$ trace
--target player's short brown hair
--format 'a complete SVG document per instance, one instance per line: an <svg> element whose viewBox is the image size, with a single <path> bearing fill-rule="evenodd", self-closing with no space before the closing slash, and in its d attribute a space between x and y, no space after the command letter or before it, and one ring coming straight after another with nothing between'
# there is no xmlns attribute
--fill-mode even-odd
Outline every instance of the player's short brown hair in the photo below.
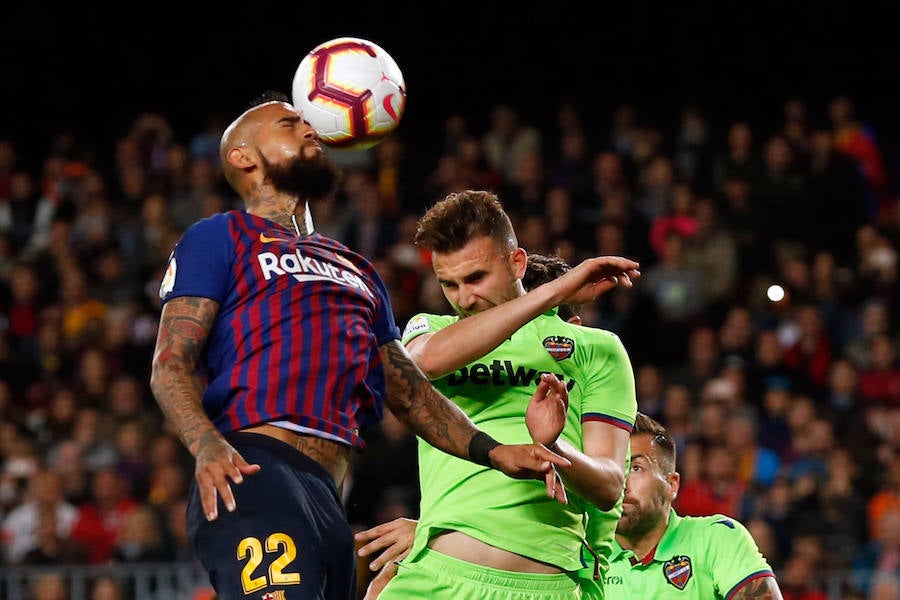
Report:
<svg viewBox="0 0 900 600"><path fill-rule="evenodd" d="M449 194L430 208L418 221L414 242L419 247L441 253L453 252L459 250L471 240L484 235L495 240L501 249L512 252L518 245L511 221L497 196L489 191L466 190Z"/></svg>
<svg viewBox="0 0 900 600"><path fill-rule="evenodd" d="M641 412L637 412L634 429L633 428L632 435L644 434L652 437L656 448L657 458L660 465L664 472L674 472L676 468L676 448L674 442L669 436L665 427L653 418Z"/></svg>

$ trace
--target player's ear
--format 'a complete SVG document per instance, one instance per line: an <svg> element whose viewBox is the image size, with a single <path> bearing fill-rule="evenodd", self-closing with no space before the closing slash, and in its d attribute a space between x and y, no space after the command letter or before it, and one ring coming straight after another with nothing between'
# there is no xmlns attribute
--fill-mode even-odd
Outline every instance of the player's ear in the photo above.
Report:
<svg viewBox="0 0 900 600"><path fill-rule="evenodd" d="M522 248L518 246L510 255L510 259L515 277L518 279L523 279L527 266L527 252Z"/></svg>
<svg viewBox="0 0 900 600"><path fill-rule="evenodd" d="M674 502L677 497L678 493L680 489L680 473L676 472L671 472L666 475L666 479L670 493L670 501Z"/></svg>
<svg viewBox="0 0 900 600"><path fill-rule="evenodd" d="M227 162L235 168L237 169L244 170L255 165L251 157L247 153L246 148L240 147L233 147L227 152L226 157Z"/></svg>

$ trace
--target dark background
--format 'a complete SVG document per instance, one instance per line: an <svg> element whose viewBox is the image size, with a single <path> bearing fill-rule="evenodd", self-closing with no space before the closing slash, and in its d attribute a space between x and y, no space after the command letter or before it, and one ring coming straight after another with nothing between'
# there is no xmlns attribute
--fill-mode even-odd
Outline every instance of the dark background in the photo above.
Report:
<svg viewBox="0 0 900 600"><path fill-rule="evenodd" d="M686 102L698 102L713 117L770 120L790 94L806 99L816 119L823 119L827 100L840 92L852 95L859 113L889 138L897 129L899 55L894 15L889 4L785 2L783 6L754 2L731 5L582 2L501 3L485 2L252 3L207 6L194 3L120 3L103 10L70 3L55 7L35 2L5 8L0 21L0 132L39 157L61 129L72 129L87 143L123 133L141 110L156 110L168 115L179 138L201 129L206 113L236 114L263 88L289 89L293 71L304 53L320 42L342 35L365 37L387 49L401 66L408 88L408 104L400 134L414 143L427 143L450 110L467 112L476 128L485 124L490 105L504 99L515 102L530 121L552 121L559 98L574 98L597 127L603 127L617 102L632 102L666 126L676 121L678 111Z"/></svg>

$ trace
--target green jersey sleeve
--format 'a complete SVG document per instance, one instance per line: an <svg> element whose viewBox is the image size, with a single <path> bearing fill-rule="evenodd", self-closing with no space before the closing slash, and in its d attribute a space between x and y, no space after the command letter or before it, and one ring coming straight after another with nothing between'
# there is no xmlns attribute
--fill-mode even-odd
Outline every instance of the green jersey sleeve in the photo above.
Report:
<svg viewBox="0 0 900 600"><path fill-rule="evenodd" d="M582 344L585 354L584 387L581 422L596 421L606 422L631 432L636 417L637 405L634 375L630 358L620 338L612 332L593 328L577 328L585 333L586 343Z"/></svg>
<svg viewBox="0 0 900 600"><path fill-rule="evenodd" d="M723 515L717 515L698 519L695 524L699 530L696 537L698 545L704 539L708 544L709 572L717 593L723 598L727 598L743 584L758 577L773 575L772 569L763 556L751 534L742 523Z"/></svg>
<svg viewBox="0 0 900 600"><path fill-rule="evenodd" d="M423 334L435 332L458 320L458 317L453 315L440 315L424 313L420 313L413 316L407 323L401 337L401 343L405 345L413 339Z"/></svg>

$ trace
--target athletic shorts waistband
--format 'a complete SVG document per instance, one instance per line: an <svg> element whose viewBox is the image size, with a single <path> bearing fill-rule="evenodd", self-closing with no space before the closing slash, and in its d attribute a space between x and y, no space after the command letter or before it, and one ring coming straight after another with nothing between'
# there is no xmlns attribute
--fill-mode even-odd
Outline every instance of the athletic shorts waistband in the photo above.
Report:
<svg viewBox="0 0 900 600"><path fill-rule="evenodd" d="M545 592L567 591L577 586L576 574L572 573L546 574L509 571L483 566L455 558L426 547L415 562L419 568L437 574L465 580L480 585Z"/></svg>

